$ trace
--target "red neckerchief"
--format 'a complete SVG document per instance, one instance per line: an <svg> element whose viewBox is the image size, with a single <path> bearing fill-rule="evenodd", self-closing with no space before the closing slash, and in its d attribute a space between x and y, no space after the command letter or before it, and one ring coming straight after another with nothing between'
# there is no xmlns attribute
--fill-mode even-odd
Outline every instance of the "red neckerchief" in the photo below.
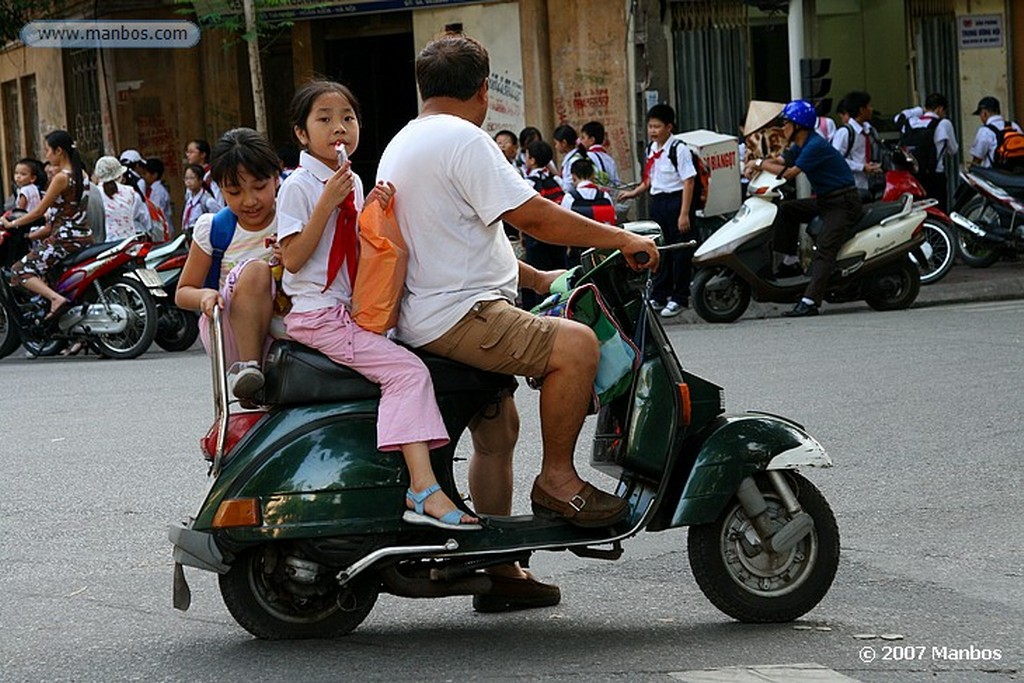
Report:
<svg viewBox="0 0 1024 683"><path fill-rule="evenodd" d="M645 163L642 176L642 182L647 182L649 179L651 171L655 163L661 156L664 151L664 145L662 148L648 157Z"/></svg>
<svg viewBox="0 0 1024 683"><path fill-rule="evenodd" d="M588 148L588 152L603 153L607 154L607 151L599 144L595 144Z"/></svg>
<svg viewBox="0 0 1024 683"><path fill-rule="evenodd" d="M357 250L358 242L356 229L358 213L355 207L354 200L354 188L338 206L338 216L336 220L335 230L328 259L327 278L323 293L328 289L340 271L342 263L345 263L350 285L354 285L357 266Z"/></svg>

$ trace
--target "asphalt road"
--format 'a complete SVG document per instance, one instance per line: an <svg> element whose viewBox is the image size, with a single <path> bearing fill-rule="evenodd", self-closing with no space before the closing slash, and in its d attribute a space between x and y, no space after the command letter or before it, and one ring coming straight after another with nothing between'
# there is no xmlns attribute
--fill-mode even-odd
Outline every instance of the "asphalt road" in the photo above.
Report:
<svg viewBox="0 0 1024 683"><path fill-rule="evenodd" d="M193 513L208 483L196 443L211 421L208 363L199 349L172 355L154 349L136 361L9 358L0 362L0 460L3 471L0 505L0 673L2 681L220 681L244 680L533 681L656 681L753 680L751 668L816 663L818 670L760 669L766 680L955 681L1007 681L1024 679L1024 507L1020 415L1024 413L1024 301L938 307L887 314L859 310L804 320L743 320L731 326L688 325L669 328L677 352L688 369L725 387L729 411L755 409L783 414L803 423L832 454L834 469L807 473L832 504L839 524L844 552L834 587L819 606L796 624L752 626L735 623L712 607L694 583L686 560L685 529L641 536L626 543L624 557L612 563L561 554L537 555L532 569L563 587L563 603L555 608L508 615L476 615L467 598L416 601L383 596L369 618L350 636L334 642L268 643L256 641L234 623L220 600L215 576L187 569L194 605L185 615L171 609L171 562L165 527ZM529 484L538 467L536 394L524 388L519 392L524 431L517 463L517 510L526 512ZM583 443L576 458L584 470L588 449Z"/></svg>

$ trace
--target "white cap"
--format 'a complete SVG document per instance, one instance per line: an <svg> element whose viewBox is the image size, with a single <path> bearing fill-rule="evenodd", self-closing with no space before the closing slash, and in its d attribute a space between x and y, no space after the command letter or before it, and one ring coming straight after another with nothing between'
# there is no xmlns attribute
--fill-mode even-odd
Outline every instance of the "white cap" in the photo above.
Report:
<svg viewBox="0 0 1024 683"><path fill-rule="evenodd" d="M119 159L121 163L132 164L137 163L142 161L142 157L138 151L133 149L128 149L121 152Z"/></svg>

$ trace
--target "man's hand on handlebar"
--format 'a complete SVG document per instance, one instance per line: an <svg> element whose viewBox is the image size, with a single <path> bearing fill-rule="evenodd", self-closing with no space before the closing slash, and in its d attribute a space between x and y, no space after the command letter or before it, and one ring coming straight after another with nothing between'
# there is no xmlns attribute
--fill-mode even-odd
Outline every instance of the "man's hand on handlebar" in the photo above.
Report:
<svg viewBox="0 0 1024 683"><path fill-rule="evenodd" d="M657 245L653 239L623 230L624 244L620 248L630 267L635 270L648 269L656 272L660 258ZM638 256L643 253L647 258Z"/></svg>

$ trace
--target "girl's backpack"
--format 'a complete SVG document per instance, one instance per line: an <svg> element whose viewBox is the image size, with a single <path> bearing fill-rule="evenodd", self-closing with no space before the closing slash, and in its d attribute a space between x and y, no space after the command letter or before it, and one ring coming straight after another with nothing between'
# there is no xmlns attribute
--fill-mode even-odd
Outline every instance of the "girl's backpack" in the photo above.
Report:
<svg viewBox="0 0 1024 683"><path fill-rule="evenodd" d="M600 190L594 199L587 199L575 188L568 192L573 198L572 211L598 222L612 225L616 225L616 209L606 193Z"/></svg>

